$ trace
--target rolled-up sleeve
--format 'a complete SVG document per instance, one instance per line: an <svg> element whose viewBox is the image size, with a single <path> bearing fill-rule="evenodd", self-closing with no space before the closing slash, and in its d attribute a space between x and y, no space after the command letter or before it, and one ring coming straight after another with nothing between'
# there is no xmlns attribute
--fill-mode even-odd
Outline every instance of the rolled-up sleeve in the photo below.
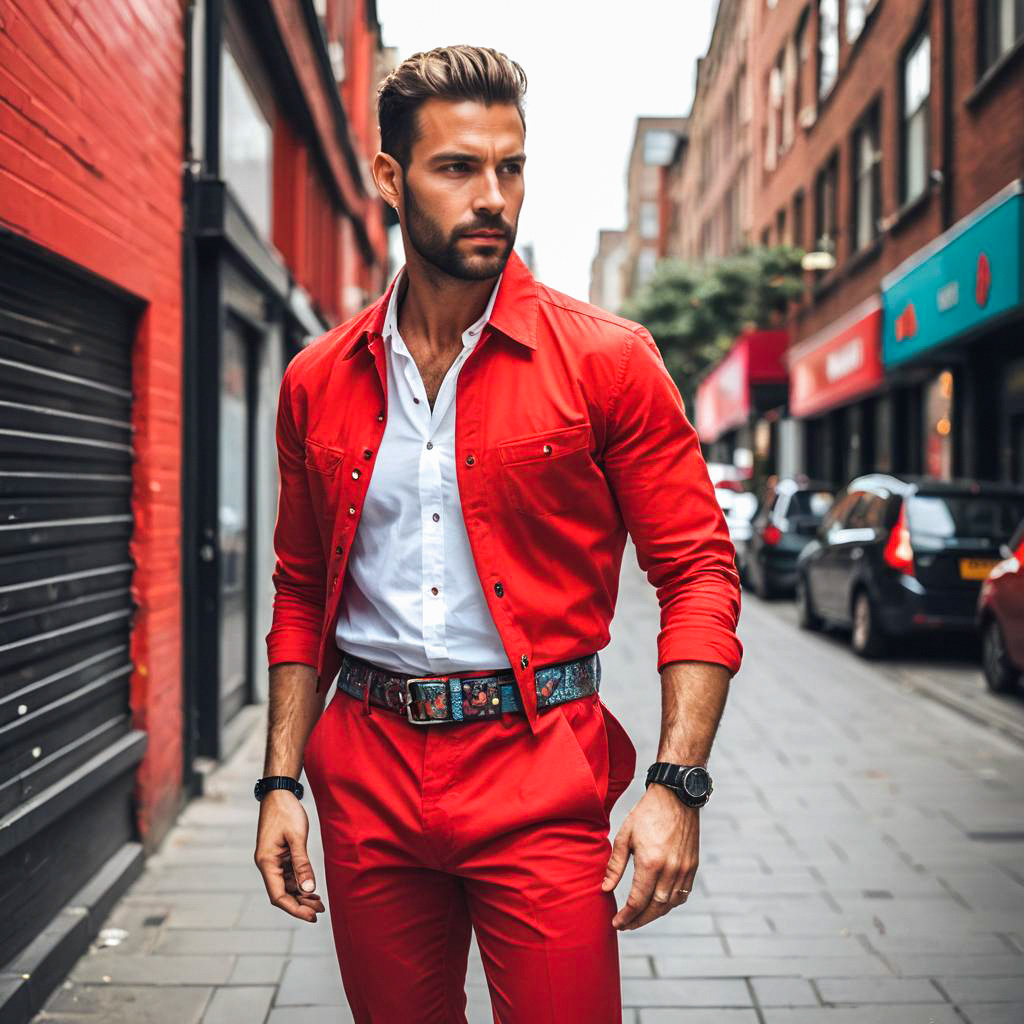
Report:
<svg viewBox="0 0 1024 1024"><path fill-rule="evenodd" d="M268 653L268 667L280 662L297 662L317 667L320 637L324 614L326 563L306 477L303 439L295 425L291 386L292 363L288 365L280 388L276 424L276 439L280 480L278 511L274 532L275 566L272 577L274 589L272 625L265 639Z"/></svg>
<svg viewBox="0 0 1024 1024"><path fill-rule="evenodd" d="M669 661L717 662L735 673L740 665L743 650L736 633L741 598L734 548L692 425L685 414L682 398L650 333L638 327L625 340L607 414L607 436L603 458L605 473L616 496L624 523L636 547L638 563L656 590L662 616L657 643L659 672Z"/></svg>

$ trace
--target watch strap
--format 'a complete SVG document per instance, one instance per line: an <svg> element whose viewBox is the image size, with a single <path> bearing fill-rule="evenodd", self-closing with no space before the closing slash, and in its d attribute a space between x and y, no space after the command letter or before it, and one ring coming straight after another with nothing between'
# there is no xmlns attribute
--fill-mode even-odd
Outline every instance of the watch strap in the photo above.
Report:
<svg viewBox="0 0 1024 1024"><path fill-rule="evenodd" d="M709 799L713 788L711 777L704 765L686 765L660 761L654 763L649 767L646 778L646 788L656 782L671 788L683 803L691 807L702 807ZM697 798L688 793L684 785L685 775L696 768L707 776L708 789L703 797Z"/></svg>
<svg viewBox="0 0 1024 1024"><path fill-rule="evenodd" d="M304 792L304 787L298 780L287 776L267 776L257 781L255 795L258 800L272 790L287 789L294 793L297 798L301 800Z"/></svg>

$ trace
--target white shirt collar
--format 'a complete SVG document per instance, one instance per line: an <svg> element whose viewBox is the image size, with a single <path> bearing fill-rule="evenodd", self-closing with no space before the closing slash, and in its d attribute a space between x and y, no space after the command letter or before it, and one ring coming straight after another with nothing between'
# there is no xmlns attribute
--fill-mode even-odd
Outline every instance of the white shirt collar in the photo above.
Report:
<svg viewBox="0 0 1024 1024"><path fill-rule="evenodd" d="M396 280L390 296L383 329L384 338L400 351L407 351L399 332L397 323L398 305L397 301L399 292L405 273L404 266ZM503 275L500 274L491 293L487 304L480 318L462 333L463 346L469 347L475 344L491 316Z"/></svg>

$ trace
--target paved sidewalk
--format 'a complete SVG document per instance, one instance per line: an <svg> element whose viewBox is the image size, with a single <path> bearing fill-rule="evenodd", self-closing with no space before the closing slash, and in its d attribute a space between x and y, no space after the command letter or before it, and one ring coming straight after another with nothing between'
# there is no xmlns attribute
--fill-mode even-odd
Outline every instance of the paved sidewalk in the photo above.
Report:
<svg viewBox="0 0 1024 1024"><path fill-rule="evenodd" d="M696 890L687 907L621 939L625 1024L1021 1024L1024 1013L1024 748L897 683L829 639L799 632L781 610L745 595L742 631L746 651L711 762L716 791L703 816L703 852ZM252 860L256 812L250 789L263 764L263 724L210 780L210 794L188 806L163 848L107 921L107 928L124 930L117 945L94 945L35 1020L113 1024L339 1024L349 1020L326 916L313 927L271 908ZM638 778L615 808L613 831L643 790L642 774L656 753L660 699L653 652L658 620L655 598L628 548L612 645L603 655L602 695L638 745ZM468 986L471 1024L492 1020L482 968L474 947ZM323 879L315 805L308 798L314 864ZM628 890L629 871L618 892L620 903Z"/></svg>

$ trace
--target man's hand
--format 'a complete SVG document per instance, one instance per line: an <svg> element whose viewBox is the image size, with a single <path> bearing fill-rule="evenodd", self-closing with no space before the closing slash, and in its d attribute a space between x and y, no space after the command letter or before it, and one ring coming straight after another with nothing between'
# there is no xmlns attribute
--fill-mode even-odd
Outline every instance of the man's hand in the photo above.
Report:
<svg viewBox="0 0 1024 1024"><path fill-rule="evenodd" d="M630 930L641 927L686 901L693 884L698 864L699 842L699 810L685 806L673 792L663 785L653 783L627 816L616 836L602 886L603 891L611 891L621 878L631 849L634 857L634 877L629 896L611 922L617 930Z"/></svg>
<svg viewBox="0 0 1024 1024"><path fill-rule="evenodd" d="M254 860L262 875L271 903L295 917L314 923L317 919L316 914L325 912L325 908L315 889L314 873L306 852L309 825L305 810L294 794L286 790L274 790L265 795L260 804L256 851Z"/></svg>

